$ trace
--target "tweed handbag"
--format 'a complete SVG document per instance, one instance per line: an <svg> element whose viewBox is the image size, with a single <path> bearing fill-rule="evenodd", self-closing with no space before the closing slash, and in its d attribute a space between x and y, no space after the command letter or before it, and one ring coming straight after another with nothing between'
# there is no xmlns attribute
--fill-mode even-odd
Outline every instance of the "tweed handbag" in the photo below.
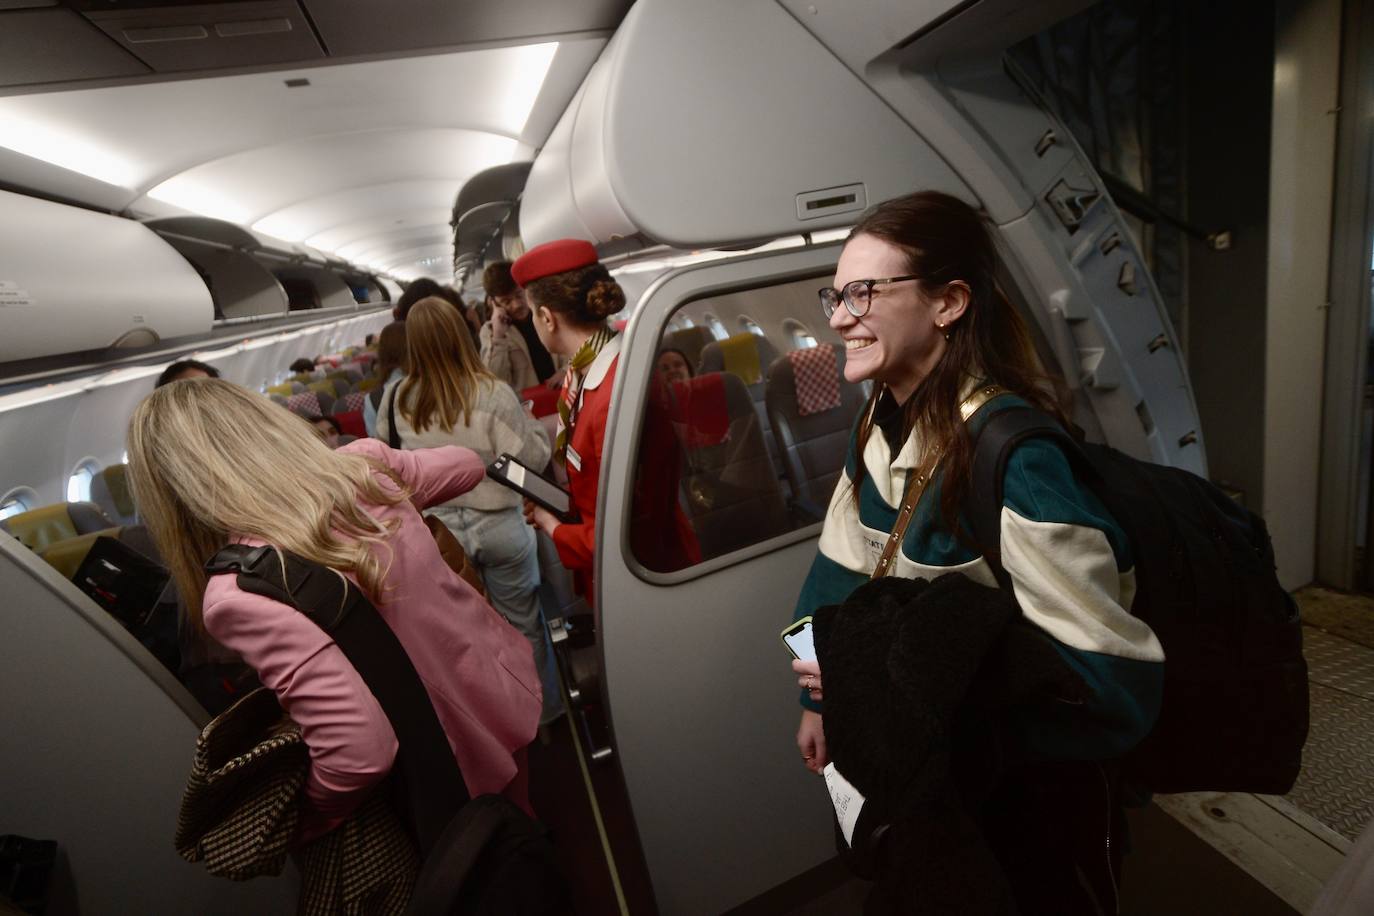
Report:
<svg viewBox="0 0 1374 916"><path fill-rule="evenodd" d="M211 874L236 880L280 874L297 827L299 795L308 771L308 752L298 725L283 712L273 691L259 687L207 724L199 737L178 820L174 846L188 862L202 862Z"/></svg>

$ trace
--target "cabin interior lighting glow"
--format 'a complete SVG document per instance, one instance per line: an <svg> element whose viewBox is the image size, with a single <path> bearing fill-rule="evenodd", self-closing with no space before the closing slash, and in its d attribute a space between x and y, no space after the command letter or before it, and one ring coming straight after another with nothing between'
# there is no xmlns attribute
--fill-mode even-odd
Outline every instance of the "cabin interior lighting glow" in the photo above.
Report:
<svg viewBox="0 0 1374 916"><path fill-rule="evenodd" d="M539 95L559 45L556 41L513 48L507 52L511 59L511 76L506 88L502 109L511 113L512 134L522 134Z"/></svg>
<svg viewBox="0 0 1374 916"><path fill-rule="evenodd" d="M18 110L13 101L0 100L0 145L19 153L115 186L133 188L138 184L140 171L135 164L118 155L107 147L69 126L58 123L49 123Z"/></svg>
<svg viewBox="0 0 1374 916"><path fill-rule="evenodd" d="M198 214L243 225L249 221L252 215L223 189L208 186L186 175L177 175L163 182L146 193L149 197Z"/></svg>

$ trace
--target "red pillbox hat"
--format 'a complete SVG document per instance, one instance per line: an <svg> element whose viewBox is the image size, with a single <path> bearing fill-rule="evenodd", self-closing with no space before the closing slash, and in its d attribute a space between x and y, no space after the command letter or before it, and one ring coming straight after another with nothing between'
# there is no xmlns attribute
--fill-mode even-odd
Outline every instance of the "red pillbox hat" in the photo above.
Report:
<svg viewBox="0 0 1374 916"><path fill-rule="evenodd" d="M590 242L578 239L564 239L545 243L535 247L518 258L511 267L512 278L522 288L537 279L596 264L598 260L596 249Z"/></svg>

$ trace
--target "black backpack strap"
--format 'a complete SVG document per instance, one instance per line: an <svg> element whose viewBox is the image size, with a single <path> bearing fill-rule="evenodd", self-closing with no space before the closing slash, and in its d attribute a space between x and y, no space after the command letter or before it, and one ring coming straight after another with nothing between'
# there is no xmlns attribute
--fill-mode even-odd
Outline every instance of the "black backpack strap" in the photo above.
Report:
<svg viewBox="0 0 1374 916"><path fill-rule="evenodd" d="M966 510L974 538L1000 587L1009 593L1012 589L1011 580L1001 561L1000 534L1006 467L1012 453L1023 441L1038 437L1051 438L1060 443L1075 469L1090 467L1074 439L1051 417L1033 407L1015 406L990 414L975 434L971 484Z"/></svg>
<svg viewBox="0 0 1374 916"><path fill-rule="evenodd" d="M209 574L235 572L240 589L277 600L302 612L329 634L358 672L389 719L400 746L393 770L400 778L403 794L399 799L405 805L422 855L427 854L460 808L470 799L448 740L421 679L396 635L363 593L336 571L288 553L279 554L274 548L231 544L219 551L205 567Z"/></svg>
<svg viewBox="0 0 1374 916"><path fill-rule="evenodd" d="M387 407L388 429L388 445L393 449L401 449L402 447L400 435L396 423L396 402L399 390L399 381L391 390L391 395Z"/></svg>

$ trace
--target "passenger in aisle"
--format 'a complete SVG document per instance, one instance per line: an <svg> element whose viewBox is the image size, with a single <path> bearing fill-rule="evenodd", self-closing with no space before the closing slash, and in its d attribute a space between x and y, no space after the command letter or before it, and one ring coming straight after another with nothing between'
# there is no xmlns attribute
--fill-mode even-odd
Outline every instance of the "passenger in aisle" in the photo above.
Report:
<svg viewBox="0 0 1374 916"><path fill-rule="evenodd" d="M187 359L172 363L165 368L154 385L159 388L171 382L183 379L198 378L220 378L220 373L216 368L208 364L192 359Z"/></svg>
<svg viewBox="0 0 1374 916"><path fill-rule="evenodd" d="M377 409L386 386L403 376L406 357L406 324L397 320L387 325L380 333L377 345L377 357L374 373L375 380L364 401L363 411L365 428L369 436L376 437Z"/></svg>
<svg viewBox="0 0 1374 916"><path fill-rule="evenodd" d="M550 443L542 425L523 410L516 394L482 366L457 312L436 296L414 304L406 323L408 375L388 387L382 398L377 424L378 436L396 447L411 449L457 444L476 452L485 467L505 452L533 468L543 468L550 458ZM429 510L446 525L481 572L490 602L528 639L541 675L553 662L537 595L540 579L535 535L524 523L517 494L493 481L483 481L450 501ZM562 711L558 696L546 696L542 719L549 721Z"/></svg>
<svg viewBox="0 0 1374 916"><path fill-rule="evenodd" d="M510 262L502 261L489 264L483 272L483 285L490 305L491 315L480 331L481 358L494 375L509 384L517 392L557 378L555 360L534 327L533 314L523 291L512 277Z"/></svg>
<svg viewBox="0 0 1374 916"><path fill-rule="evenodd" d="M522 760L537 727L541 691L526 641L445 564L418 510L449 501L482 481L482 462L471 450L454 447L401 452L366 438L331 452L307 426L264 398L223 381L207 381L159 388L135 409L128 436L132 480L140 511L180 587L191 621L247 660L300 727L311 756L299 839L308 840L340 824L391 770L397 747L392 727L361 678L332 640L306 616L272 599L242 591L232 573L207 577L202 565L225 544L271 545L335 569L368 594L419 672L472 794L498 792L528 808Z"/></svg>
<svg viewBox="0 0 1374 916"><path fill-rule="evenodd" d="M316 367L316 361L310 358L301 357L293 361L289 367L289 371L295 374L308 374L314 372Z"/></svg>

